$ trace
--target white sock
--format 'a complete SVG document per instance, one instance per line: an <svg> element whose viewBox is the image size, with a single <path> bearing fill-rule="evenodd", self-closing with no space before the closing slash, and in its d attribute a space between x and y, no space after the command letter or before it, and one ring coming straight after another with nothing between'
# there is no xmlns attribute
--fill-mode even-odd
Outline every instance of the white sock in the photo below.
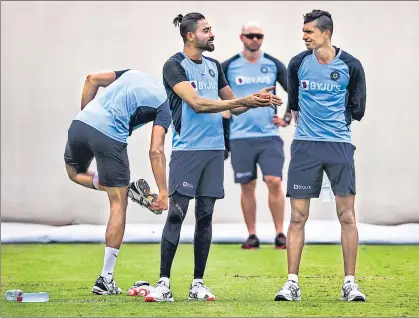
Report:
<svg viewBox="0 0 419 318"><path fill-rule="evenodd" d="M99 190L99 179L98 174L96 171L93 177L93 186L97 189Z"/></svg>
<svg viewBox="0 0 419 318"><path fill-rule="evenodd" d="M353 284L354 280L354 276L350 275L346 276L345 275L344 282L344 283L348 282L352 282Z"/></svg>
<svg viewBox="0 0 419 318"><path fill-rule="evenodd" d="M163 281L165 285L169 286L170 288L170 281L168 277L161 277L159 281Z"/></svg>
<svg viewBox="0 0 419 318"><path fill-rule="evenodd" d="M113 276L114 269L119 251L118 249L113 248L109 247L105 247L105 250L104 263L101 275L103 277L109 282L112 280Z"/></svg>
<svg viewBox="0 0 419 318"><path fill-rule="evenodd" d="M298 275L294 274L289 274L288 276L288 280L291 280L296 282L297 284L298 282Z"/></svg>
<svg viewBox="0 0 419 318"><path fill-rule="evenodd" d="M192 282L192 286L196 285L198 283L202 283L203 285L203 279L194 279Z"/></svg>

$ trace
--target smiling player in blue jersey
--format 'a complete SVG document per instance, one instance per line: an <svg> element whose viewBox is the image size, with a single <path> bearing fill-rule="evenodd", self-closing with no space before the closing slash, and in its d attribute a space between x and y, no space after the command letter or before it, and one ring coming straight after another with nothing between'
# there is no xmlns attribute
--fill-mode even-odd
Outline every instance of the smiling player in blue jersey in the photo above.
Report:
<svg viewBox="0 0 419 318"><path fill-rule="evenodd" d="M327 174L336 199L337 215L341 225L341 239L344 263L344 281L341 293L342 301L365 301L365 296L354 281L358 244L358 236L354 205L356 191L354 157L355 146L351 144L351 121L356 120L360 121L364 115L366 100L366 87L364 71L360 61L344 51L332 45L333 23L331 16L327 11L314 10L304 16L303 37L307 50L291 59L288 69L288 94L289 108L293 111L297 124L294 139L291 146L291 157L288 174L287 194L291 201L291 219L287 236L288 280L275 296L275 300L301 300L301 294L298 282L298 273L304 242L304 227L309 215L310 198L319 198L324 170Z"/></svg>
<svg viewBox="0 0 419 318"><path fill-rule="evenodd" d="M166 163L164 151L165 135L172 119L167 96L164 87L154 82L149 75L135 70L119 71L89 75L85 82L82 95L81 110L72 122L68 132L68 137L64 157L69 178L76 183L91 189L106 191L110 202L110 214L105 237L105 252L103 268L101 273L92 289L93 293L102 295L113 294L120 294L121 290L115 282L113 273L117 258L124 234L125 227L127 202L128 195L135 201L147 207L156 214L168 208L168 195L166 177ZM143 179L129 184L130 178L130 173L127 149L127 139L134 130L153 120L150 150L150 159L153 172L159 191L159 196L155 199L146 192L148 186ZM96 159L97 167L97 172L87 171L94 157ZM104 87L103 92L97 95L99 87Z"/></svg>
<svg viewBox="0 0 419 318"><path fill-rule="evenodd" d="M241 116L230 116L229 112L223 112L224 118L230 118L228 133L230 150L235 182L241 184L241 205L249 236L242 246L243 249L259 248L260 243L256 233L256 200L255 193L258 164L263 174L263 178L268 188L268 201L274 223L276 234L274 242L276 248L286 249L286 238L283 232L285 197L282 188L282 172L284 161L283 140L279 135L278 126L284 127L288 125L272 108L258 108L250 110ZM258 91L265 86L275 86L277 81L287 92L287 74L285 65L275 58L261 50L264 37L264 32L259 24L253 22L243 25L240 37L243 44L243 51L222 63L223 69L227 80L236 96L244 96Z"/></svg>
<svg viewBox="0 0 419 318"><path fill-rule="evenodd" d="M212 218L215 201L224 197L223 181L224 177L224 154L225 150L221 111L229 110L236 115L243 113L251 107L265 107L271 104L281 105L282 101L277 97L268 93L273 87L262 90L259 93L240 98L236 97L227 83L220 62L201 54L205 51L214 51L214 36L211 26L201 13L190 13L184 16L180 15L174 19L175 26L179 25L184 45L183 51L171 56L163 68L163 82L167 92L172 113L173 149L170 161L169 184L169 210L161 241L161 257L160 278L154 292L145 297L145 301L151 302L174 301L170 286L170 278L172 263L177 249L182 224L188 209L190 198L196 198L195 212L194 259L195 263L193 280L190 286L189 300L215 301L215 296L203 282L203 278L212 239Z"/></svg>

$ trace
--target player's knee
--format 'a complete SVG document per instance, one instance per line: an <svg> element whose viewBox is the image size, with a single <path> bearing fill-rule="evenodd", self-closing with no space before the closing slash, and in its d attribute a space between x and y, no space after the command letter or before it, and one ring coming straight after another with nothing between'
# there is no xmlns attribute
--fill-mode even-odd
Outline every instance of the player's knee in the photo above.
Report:
<svg viewBox="0 0 419 318"><path fill-rule="evenodd" d="M214 207L215 202L215 198L209 197L199 197L197 198L196 207L196 227L200 230L211 227Z"/></svg>
<svg viewBox="0 0 419 318"><path fill-rule="evenodd" d="M175 192L171 198L170 199L169 209L168 213L167 222L170 224L176 224L181 225L186 215L190 198L186 196L184 196L176 192Z"/></svg>
<svg viewBox="0 0 419 318"><path fill-rule="evenodd" d="M338 209L338 218L341 224L344 225L353 225L356 223L355 212L352 208L348 207L342 207Z"/></svg>
<svg viewBox="0 0 419 318"><path fill-rule="evenodd" d="M64 166L66 167L66 171L68 176L71 181L76 182L77 173L76 169L67 164Z"/></svg>
<svg viewBox="0 0 419 318"><path fill-rule="evenodd" d="M300 209L294 207L291 211L291 217L290 224L294 225L295 226L304 226L308 218L308 213Z"/></svg>
<svg viewBox="0 0 419 318"><path fill-rule="evenodd" d="M248 196L249 194L249 196L254 194L256 186L256 180L253 180L249 182L241 185L243 195Z"/></svg>
<svg viewBox="0 0 419 318"><path fill-rule="evenodd" d="M179 210L179 209L175 207L171 207L170 209L169 207L169 214L168 212L167 222L173 225L180 225L183 223L185 216L185 214L180 211Z"/></svg>
<svg viewBox="0 0 419 318"><path fill-rule="evenodd" d="M281 179L280 177L272 176L266 176L265 179L265 181L267 185L270 192L276 191L274 192L280 191L281 187Z"/></svg>

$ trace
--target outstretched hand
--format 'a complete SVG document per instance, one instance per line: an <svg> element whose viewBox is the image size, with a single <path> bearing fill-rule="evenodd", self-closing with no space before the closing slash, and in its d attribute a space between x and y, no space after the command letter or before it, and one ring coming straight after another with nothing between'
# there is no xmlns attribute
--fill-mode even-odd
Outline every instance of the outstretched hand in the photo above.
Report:
<svg viewBox="0 0 419 318"><path fill-rule="evenodd" d="M263 96L269 96L270 100L270 104L276 105L277 106L281 106L283 103L282 99L278 96L271 93L271 91L275 90L275 86L272 86L264 88L257 93L256 94L256 95Z"/></svg>

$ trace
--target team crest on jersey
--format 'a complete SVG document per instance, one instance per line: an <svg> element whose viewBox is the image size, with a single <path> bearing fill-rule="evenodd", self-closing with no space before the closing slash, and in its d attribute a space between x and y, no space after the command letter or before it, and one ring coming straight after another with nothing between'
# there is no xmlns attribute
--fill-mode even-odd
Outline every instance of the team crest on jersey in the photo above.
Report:
<svg viewBox="0 0 419 318"><path fill-rule="evenodd" d="M330 78L335 81L339 80L340 76L340 73L336 71L333 71L332 73L331 71Z"/></svg>
<svg viewBox="0 0 419 318"><path fill-rule="evenodd" d="M268 68L266 66L262 66L260 70L262 73L266 74L268 72Z"/></svg>
<svg viewBox="0 0 419 318"><path fill-rule="evenodd" d="M197 81L190 81L192 87L196 90L197 90Z"/></svg>
<svg viewBox="0 0 419 318"><path fill-rule="evenodd" d="M214 70L210 69L209 70L209 74L213 77L215 77L215 73Z"/></svg>

